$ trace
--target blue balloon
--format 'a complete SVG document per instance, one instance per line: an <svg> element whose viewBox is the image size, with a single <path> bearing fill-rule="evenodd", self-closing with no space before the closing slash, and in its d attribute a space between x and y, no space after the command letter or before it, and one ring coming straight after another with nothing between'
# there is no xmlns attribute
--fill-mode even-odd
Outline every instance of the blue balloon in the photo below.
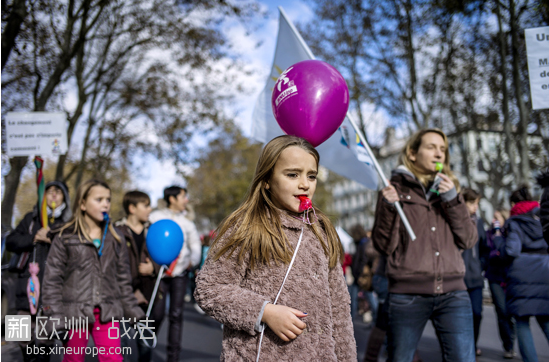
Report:
<svg viewBox="0 0 549 362"><path fill-rule="evenodd" d="M147 249L152 259L159 265L170 265L178 256L184 243L184 235L179 225L172 220L164 219L156 222L151 225L148 230L146 240Z"/></svg>

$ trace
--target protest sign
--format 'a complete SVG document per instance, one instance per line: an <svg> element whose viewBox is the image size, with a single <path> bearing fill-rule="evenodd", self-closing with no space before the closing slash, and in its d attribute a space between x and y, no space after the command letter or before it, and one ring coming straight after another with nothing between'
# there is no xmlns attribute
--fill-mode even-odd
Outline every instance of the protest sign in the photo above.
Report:
<svg viewBox="0 0 549 362"><path fill-rule="evenodd" d="M532 105L533 109L549 109L549 27L544 27L525 29L525 36L527 52L528 66Z"/></svg>
<svg viewBox="0 0 549 362"><path fill-rule="evenodd" d="M6 152L9 157L20 156L58 156L66 153L68 148L67 144L66 117L65 113L33 112L11 112L6 115Z"/></svg>

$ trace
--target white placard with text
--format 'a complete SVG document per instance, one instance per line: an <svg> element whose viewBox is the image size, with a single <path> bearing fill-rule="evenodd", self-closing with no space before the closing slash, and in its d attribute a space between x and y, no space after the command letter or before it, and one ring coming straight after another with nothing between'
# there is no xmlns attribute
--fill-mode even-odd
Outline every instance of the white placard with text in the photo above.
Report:
<svg viewBox="0 0 549 362"><path fill-rule="evenodd" d="M9 157L20 156L58 156L67 152L67 134L66 129L67 117L65 113L35 112L11 112L6 115L6 141L7 153Z"/></svg>
<svg viewBox="0 0 549 362"><path fill-rule="evenodd" d="M525 29L525 34L527 53L529 75L532 105L533 109L549 109L549 27L544 27Z"/></svg>

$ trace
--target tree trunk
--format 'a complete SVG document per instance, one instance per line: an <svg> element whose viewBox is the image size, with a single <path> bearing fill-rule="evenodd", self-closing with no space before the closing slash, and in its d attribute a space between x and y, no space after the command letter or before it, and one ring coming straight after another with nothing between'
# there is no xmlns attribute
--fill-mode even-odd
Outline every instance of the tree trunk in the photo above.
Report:
<svg viewBox="0 0 549 362"><path fill-rule="evenodd" d="M15 39L16 39L22 24L28 14L26 0L14 0L12 6L12 10L8 18L3 33L2 31L1 50L1 68L2 72L7 63L11 51L15 45Z"/></svg>
<svg viewBox="0 0 549 362"><path fill-rule="evenodd" d="M79 81L79 102L76 110L72 117L70 117L69 122L69 126L67 132L67 141L68 149L70 149L71 145L72 136L74 132L76 124L83 112L83 108L87 100L87 96L84 89L83 84ZM69 151L67 153L59 156L56 171L56 180L61 180L66 181L65 177L69 177L64 175L64 168L67 158Z"/></svg>
<svg viewBox="0 0 549 362"><path fill-rule="evenodd" d="M406 12L406 48L407 52L406 56L408 63L410 82L410 92L409 103L413 121L418 128L425 128L427 125L427 120L423 119L419 121L418 110L416 110L417 94L417 74L415 62L415 51L413 41L413 35L411 10L412 4L407 0L404 5Z"/></svg>
<svg viewBox="0 0 549 362"><path fill-rule="evenodd" d="M519 176L519 172L517 168L516 159L513 140L511 119L509 113L509 96L507 86L506 58L507 56L507 41L503 30L501 13L499 0L496 0L496 12L498 20L498 26L499 28L498 35L500 43L500 48L501 66L500 70L502 77L502 83L501 87L503 100L502 101L503 113L504 121L503 119L505 139L504 143L505 145L505 150L508 156L511 172L517 179Z"/></svg>
<svg viewBox="0 0 549 362"><path fill-rule="evenodd" d="M4 180L4 197L1 204L1 212L2 210L1 220L2 230L12 227L13 207L15 203L15 198L19 184L21 173L29 158L24 156L22 157L13 157L9 160L10 164L10 171Z"/></svg>
<svg viewBox="0 0 549 362"><path fill-rule="evenodd" d="M89 147L89 141L93 127L94 127L95 122L93 119L89 119L89 122L87 130L85 137L80 161L74 186L76 190L78 188L82 180L85 167L86 163L86 157L87 151Z"/></svg>
<svg viewBox="0 0 549 362"><path fill-rule="evenodd" d="M65 182L66 182L64 172L64 167L67 159L68 153L68 152L65 154L60 154L58 158L58 162L56 168L56 174L55 179L57 180L61 180Z"/></svg>
<svg viewBox="0 0 549 362"><path fill-rule="evenodd" d="M516 95L517 105L519 110L520 120L518 132L519 138L518 146L521 160L520 165L520 183L527 183L530 178L529 149L527 140L528 136L528 119L529 113L524 102L520 68L519 50L518 33L519 29L516 17L515 0L510 0L509 13L510 11L510 28L512 43L512 56L513 78Z"/></svg>
<svg viewBox="0 0 549 362"><path fill-rule="evenodd" d="M84 45L86 38L86 33L92 28L87 26L88 12L90 5L90 1L86 0L83 5L84 12L81 19L81 27L78 38L72 43L71 36L73 32L73 28L77 19L73 13L74 2L70 2L69 9L67 15L67 26L64 33L65 44L61 47L62 51L54 70L40 94L35 97L34 111L45 111L47 103L54 91L61 81L61 77L70 66L71 60ZM6 193L2 204L2 226L6 220L10 226L13 213L13 207L15 203L15 195L20 182L21 171L26 163L27 158L23 156L24 164L20 165L23 161L10 159L10 163L14 163L9 175L6 177L5 186ZM97 20L105 5L101 5L98 11ZM13 159L20 159L20 157L16 157Z"/></svg>
<svg viewBox="0 0 549 362"><path fill-rule="evenodd" d="M467 146L468 142L468 132L464 131L459 133L459 137L464 141L458 142L461 158L463 170L462 170L467 181L469 189L474 187L472 178L470 170L469 157L470 159L470 153Z"/></svg>

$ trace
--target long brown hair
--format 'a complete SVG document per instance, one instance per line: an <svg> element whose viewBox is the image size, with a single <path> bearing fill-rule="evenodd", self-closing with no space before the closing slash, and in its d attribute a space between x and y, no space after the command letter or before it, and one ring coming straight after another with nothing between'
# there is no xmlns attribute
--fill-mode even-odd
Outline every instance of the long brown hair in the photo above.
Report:
<svg viewBox="0 0 549 362"><path fill-rule="evenodd" d="M239 264L248 252L250 253L250 269L254 268L256 264L263 264L270 265L271 261L289 264L292 258L293 250L283 230L278 208L274 205L270 197L270 193L265 187L272 175L274 167L282 152L287 148L293 146L300 147L314 157L318 168L319 160L319 155L315 148L306 140L294 136L284 135L273 139L263 149L257 164L254 177L243 203L230 215L222 222L213 245L214 247L232 226L234 228L227 243L215 253L214 260L218 259L228 252L231 256L239 247L238 260ZM329 259L329 267L334 268L343 256L343 249L336 231L329 219L324 213L315 207L316 214L319 222L309 225L321 244L325 254ZM326 233L327 241L322 238L322 230Z"/></svg>
<svg viewBox="0 0 549 362"><path fill-rule="evenodd" d="M88 227L84 219L85 211L81 211L81 205L87 198L92 187L97 186L101 186L111 191L110 187L103 181L95 179L91 179L81 184L77 190L75 199L74 199L72 207L72 218L60 230L60 238L62 235L64 230L68 229L72 232L71 235L77 234L82 243L84 239L91 242L92 240L88 232ZM109 231L119 243L121 239L114 229L112 221L109 225Z"/></svg>
<svg viewBox="0 0 549 362"><path fill-rule="evenodd" d="M453 173L450 167L450 162L449 145L447 137L442 130L434 128L424 129L417 132L410 138L401 152L400 159L401 164L403 165L414 174L419 181L425 186L426 186L435 179L436 174L425 174L420 171L410 159L410 155L413 153L417 153L422 143L423 136L428 133L434 133L439 135L443 138L445 145L445 158L443 170L441 172L449 177L455 185L457 191L460 192L460 185L458 179Z"/></svg>

